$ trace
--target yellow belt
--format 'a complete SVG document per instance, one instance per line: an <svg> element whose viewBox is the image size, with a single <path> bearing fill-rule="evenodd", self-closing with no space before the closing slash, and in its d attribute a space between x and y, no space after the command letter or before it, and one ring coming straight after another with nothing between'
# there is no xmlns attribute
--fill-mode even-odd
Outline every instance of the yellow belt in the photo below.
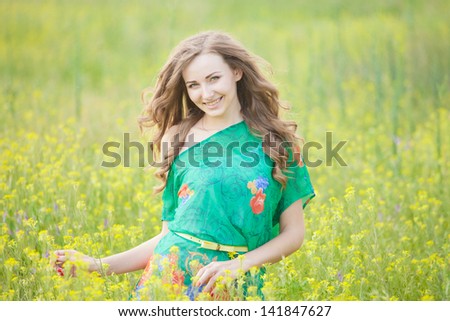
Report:
<svg viewBox="0 0 450 321"><path fill-rule="evenodd" d="M218 243L202 240L200 239L184 233L174 232L176 234L186 239L194 242L200 244L202 248L219 251L230 252L247 252L249 247L245 246L239 246L223 245Z"/></svg>

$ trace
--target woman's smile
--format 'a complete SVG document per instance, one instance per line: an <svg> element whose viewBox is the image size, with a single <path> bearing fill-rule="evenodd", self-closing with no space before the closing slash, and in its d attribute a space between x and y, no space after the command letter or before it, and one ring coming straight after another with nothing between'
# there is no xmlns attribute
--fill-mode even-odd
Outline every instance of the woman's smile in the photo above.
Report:
<svg viewBox="0 0 450 321"><path fill-rule="evenodd" d="M211 109L217 107L217 104L222 101L223 97L223 96L220 97L212 101L202 103L205 105L209 108Z"/></svg>

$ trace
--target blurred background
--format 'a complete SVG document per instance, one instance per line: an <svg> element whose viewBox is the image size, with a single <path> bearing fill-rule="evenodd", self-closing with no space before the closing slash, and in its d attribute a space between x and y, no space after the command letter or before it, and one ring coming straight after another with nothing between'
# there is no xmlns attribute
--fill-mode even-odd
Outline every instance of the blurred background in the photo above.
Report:
<svg viewBox="0 0 450 321"><path fill-rule="evenodd" d="M0 5L0 209L3 213L0 249L2 300L124 299L139 273L93 281L87 276L78 280L55 278L47 266L49 253L55 248L76 248L94 256L103 256L130 248L158 233L160 226L160 196L152 194L152 188L160 183L133 158L131 167L104 168L102 146L109 141L123 142L123 133L130 133L130 139L145 144L149 138L141 137L136 120L142 111L141 94L143 89L154 85L158 73L173 47L186 37L204 30L221 30L229 33L271 64L273 72L268 74L292 109L282 117L298 121L300 136L326 146L326 132L332 132L331 149L341 141L347 141L339 152L347 167L334 161L326 166L326 149L311 151L310 159L322 159L324 164L309 169L317 195L306 211L308 233L304 248L285 262L271 267L274 288L268 298L303 300L389 300L449 299L449 176L449 56L450 44L447 0L386 0L363 2L354 0L282 1L76 1L2 1Z"/></svg>

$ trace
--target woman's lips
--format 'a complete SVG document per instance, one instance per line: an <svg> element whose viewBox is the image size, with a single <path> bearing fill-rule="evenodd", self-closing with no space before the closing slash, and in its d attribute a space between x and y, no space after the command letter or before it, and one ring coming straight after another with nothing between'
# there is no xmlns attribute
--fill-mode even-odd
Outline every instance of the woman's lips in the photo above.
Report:
<svg viewBox="0 0 450 321"><path fill-rule="evenodd" d="M214 107L222 100L223 96L219 98L218 98L213 101L206 103L203 104L210 108Z"/></svg>

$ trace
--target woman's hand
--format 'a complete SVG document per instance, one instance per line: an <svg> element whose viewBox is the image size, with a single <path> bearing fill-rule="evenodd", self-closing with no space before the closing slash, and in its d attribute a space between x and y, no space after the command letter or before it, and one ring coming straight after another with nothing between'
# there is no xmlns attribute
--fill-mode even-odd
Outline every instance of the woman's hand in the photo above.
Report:
<svg viewBox="0 0 450 321"><path fill-rule="evenodd" d="M221 276L228 276L235 280L238 277L240 273L244 272L242 265L242 260L238 259L232 259L234 260L216 262L212 262L200 269L196 275L198 279L195 285L198 287L202 285L206 286L201 290L204 292L211 292L217 279Z"/></svg>
<svg viewBox="0 0 450 321"><path fill-rule="evenodd" d="M80 262L80 261L85 263L89 272L98 271L99 269L99 265L96 259L88 256L82 253L75 250L56 250L53 254L57 257L51 262L59 275L63 276L64 272L63 267L66 262L72 262L71 267L69 272L71 276L76 276L76 262Z"/></svg>

